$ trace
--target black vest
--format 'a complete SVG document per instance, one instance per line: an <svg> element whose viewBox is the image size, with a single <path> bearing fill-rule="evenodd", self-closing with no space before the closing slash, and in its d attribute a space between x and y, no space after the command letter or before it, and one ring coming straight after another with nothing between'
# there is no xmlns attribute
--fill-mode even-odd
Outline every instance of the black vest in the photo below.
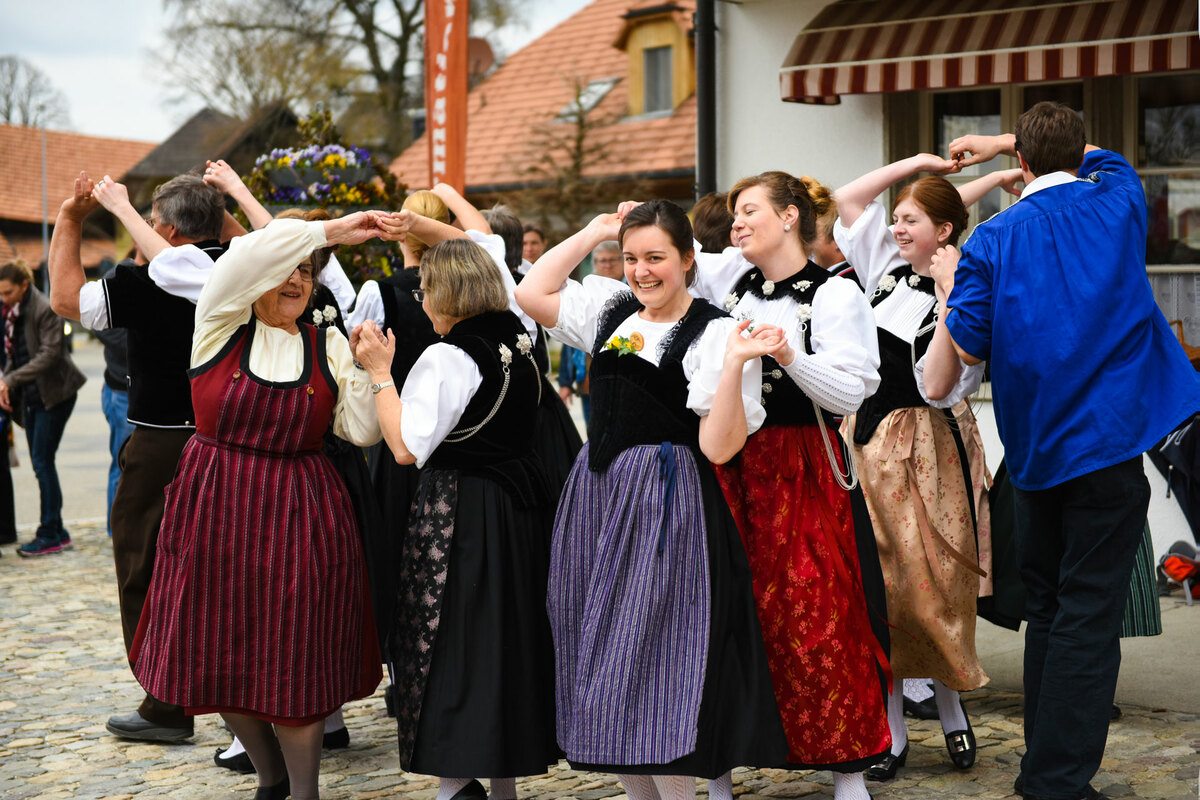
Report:
<svg viewBox="0 0 1200 800"><path fill-rule="evenodd" d="M853 441L860 446L869 442L878 426L891 411L901 408L923 407L927 405L918 387L914 373L914 366L926 352L933 336L933 328L930 324L936 319L937 307L936 302L921 323L919 330L929 329L911 343L883 329L878 329L879 347L881 359L879 387L875 394L865 400L857 413ZM898 281L908 281L913 288L934 297L934 280L929 277L917 276L909 264L888 273ZM890 291L878 288L869 299L874 308Z"/></svg>
<svg viewBox="0 0 1200 800"><path fill-rule="evenodd" d="M478 470L532 455L533 435L541 382L532 355L532 344L521 322L512 312L504 311L481 314L458 322L442 340L465 351L477 365L483 381L455 426L426 462L426 468ZM521 352L521 342L527 342L528 354Z"/></svg>
<svg viewBox="0 0 1200 800"><path fill-rule="evenodd" d="M642 307L631 291L622 291L612 297L601 312L589 375L591 399L589 469L598 472L605 470L619 453L632 446L670 442L691 447L699 455L699 416L687 407L688 383L681 364L686 352L711 321L728 315L705 301L694 299L683 317L658 344L659 366L633 354L619 354L616 349L602 349L619 325Z"/></svg>
<svg viewBox="0 0 1200 800"><path fill-rule="evenodd" d="M149 277L148 268L123 261L105 282L110 326L126 328L128 332L129 407L128 420L135 425L162 428L189 428L195 425L190 383L188 378L195 321L195 304L186 299L172 295L157 286ZM205 241L194 244L214 261L225 251L226 247L215 241Z"/></svg>

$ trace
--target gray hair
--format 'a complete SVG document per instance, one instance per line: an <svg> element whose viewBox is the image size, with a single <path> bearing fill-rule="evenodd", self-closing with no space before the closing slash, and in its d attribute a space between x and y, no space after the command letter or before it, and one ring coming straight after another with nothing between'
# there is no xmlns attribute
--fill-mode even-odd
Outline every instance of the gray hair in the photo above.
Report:
<svg viewBox="0 0 1200 800"><path fill-rule="evenodd" d="M619 256L622 252L621 244L614 240L608 240L602 242L596 246L592 252L593 258L603 252L615 253Z"/></svg>
<svg viewBox="0 0 1200 800"><path fill-rule="evenodd" d="M222 195L215 189L207 185L200 177L184 173L157 187L152 198L153 206L163 223L173 225L181 236L196 241L219 238L224 222L225 205Z"/></svg>

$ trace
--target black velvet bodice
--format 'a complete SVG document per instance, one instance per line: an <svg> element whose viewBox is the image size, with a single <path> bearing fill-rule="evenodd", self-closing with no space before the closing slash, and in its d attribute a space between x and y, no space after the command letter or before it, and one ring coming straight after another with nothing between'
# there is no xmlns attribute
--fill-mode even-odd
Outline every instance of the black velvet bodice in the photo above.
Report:
<svg viewBox="0 0 1200 800"><path fill-rule="evenodd" d="M867 444L884 418L895 409L921 407L928 405L919 390L914 372L915 364L926 353L933 336L932 322L936 319L937 307L936 302L920 325L919 331L925 331L911 343L881 328L877 329L881 362L879 387L875 394L865 400L857 413L853 441L859 445ZM907 265L890 273L898 281L906 281L915 290L934 296L934 283L932 278L916 275L911 266ZM878 290L869 298L872 306L878 305L890 291Z"/></svg>
<svg viewBox="0 0 1200 800"><path fill-rule="evenodd" d="M616 349L604 349L605 344L623 321L642 307L631 292L621 292L613 297L602 311L589 374L591 398L589 468L598 472L607 468L618 454L629 447L666 442L692 447L698 452L700 418L687 406L688 382L681 363L686 352L711 321L726 314L703 300L694 300L683 317L659 344L659 362L658 366L634 354L620 354Z"/></svg>
<svg viewBox="0 0 1200 800"><path fill-rule="evenodd" d="M532 343L519 319L509 311L487 313L459 321L442 340L465 351L477 365L483 381L455 426L426 462L426 468L478 470L532 454L534 424L541 382L532 355ZM496 403L503 392L503 400Z"/></svg>

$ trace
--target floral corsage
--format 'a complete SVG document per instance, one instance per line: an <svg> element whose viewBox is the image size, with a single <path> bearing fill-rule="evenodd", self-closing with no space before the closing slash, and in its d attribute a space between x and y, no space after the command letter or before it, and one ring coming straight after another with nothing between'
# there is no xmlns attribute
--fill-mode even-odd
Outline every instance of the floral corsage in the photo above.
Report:
<svg viewBox="0 0 1200 800"><path fill-rule="evenodd" d="M632 332L629 337L618 336L614 335L604 346L603 350L616 350L619 355L630 354L637 354L644 346L644 337L639 332Z"/></svg>
<svg viewBox="0 0 1200 800"><path fill-rule="evenodd" d="M313 309L313 324L318 326L324 323L331 323L337 319L338 313L336 309L331 305L327 305L322 309Z"/></svg>

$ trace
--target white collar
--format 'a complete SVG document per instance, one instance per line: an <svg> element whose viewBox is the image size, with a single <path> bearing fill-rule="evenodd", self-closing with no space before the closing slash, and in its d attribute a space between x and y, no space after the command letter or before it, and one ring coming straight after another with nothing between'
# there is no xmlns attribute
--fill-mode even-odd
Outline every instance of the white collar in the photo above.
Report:
<svg viewBox="0 0 1200 800"><path fill-rule="evenodd" d="M1076 181L1081 179L1076 176L1064 171L1056 171L1036 178L1023 188L1020 198L1022 200L1031 195L1044 189Z"/></svg>

